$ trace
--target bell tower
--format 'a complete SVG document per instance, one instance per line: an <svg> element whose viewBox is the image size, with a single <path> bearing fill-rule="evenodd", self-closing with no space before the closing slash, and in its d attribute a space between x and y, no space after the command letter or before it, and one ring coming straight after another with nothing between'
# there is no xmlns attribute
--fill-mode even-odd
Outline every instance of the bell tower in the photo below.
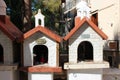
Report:
<svg viewBox="0 0 120 80"><path fill-rule="evenodd" d="M77 15L78 18L79 16L82 20L84 17L90 18L90 9L87 5L87 1L86 3L84 0L80 0L82 1L80 2L76 5Z"/></svg>

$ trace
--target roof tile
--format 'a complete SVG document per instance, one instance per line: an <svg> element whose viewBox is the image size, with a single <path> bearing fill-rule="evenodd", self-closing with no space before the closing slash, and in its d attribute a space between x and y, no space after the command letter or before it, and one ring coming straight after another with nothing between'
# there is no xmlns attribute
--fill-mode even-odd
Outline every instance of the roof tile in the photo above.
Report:
<svg viewBox="0 0 120 80"><path fill-rule="evenodd" d="M90 19L86 18L83 18L81 21L79 17L76 17L75 22L75 26L64 38L64 40L68 40L73 34L74 36L74 34L78 29L82 27L82 26L85 22L89 24L92 29L97 33L104 39L107 39L108 38L106 34L99 29Z"/></svg>
<svg viewBox="0 0 120 80"><path fill-rule="evenodd" d="M62 72L62 68L60 67L55 67L43 66L32 66L30 67L21 67L20 70L26 72Z"/></svg>
<svg viewBox="0 0 120 80"><path fill-rule="evenodd" d="M58 42L61 42L62 40L62 38L58 35L54 33L50 30L44 27L40 26L36 27L29 31L24 34L23 39L25 39L29 37L35 33L37 32L41 32L47 36Z"/></svg>
<svg viewBox="0 0 120 80"><path fill-rule="evenodd" d="M5 22L1 21L0 22L0 30L4 32L4 34L5 34L12 40L16 40L20 39L20 38L23 34L14 24L10 21L8 17L5 17Z"/></svg>

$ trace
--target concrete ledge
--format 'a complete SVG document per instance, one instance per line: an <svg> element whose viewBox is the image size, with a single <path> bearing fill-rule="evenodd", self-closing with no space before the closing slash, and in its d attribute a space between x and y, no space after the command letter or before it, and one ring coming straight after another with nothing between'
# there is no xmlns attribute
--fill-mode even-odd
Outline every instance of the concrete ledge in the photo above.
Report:
<svg viewBox="0 0 120 80"><path fill-rule="evenodd" d="M101 68L109 68L109 63L104 61L105 62L95 62L89 61L91 62L87 62L83 61L85 62L72 63L65 63L64 65L64 69L88 69Z"/></svg>
<svg viewBox="0 0 120 80"><path fill-rule="evenodd" d="M18 64L9 64L11 65L7 64L0 64L0 71L6 71L17 70L18 66Z"/></svg>

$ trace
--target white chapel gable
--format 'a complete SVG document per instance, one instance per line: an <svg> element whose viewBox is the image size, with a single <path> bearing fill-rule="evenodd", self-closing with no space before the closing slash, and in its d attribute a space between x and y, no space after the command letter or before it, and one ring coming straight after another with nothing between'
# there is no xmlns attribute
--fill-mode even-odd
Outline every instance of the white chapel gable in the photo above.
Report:
<svg viewBox="0 0 120 80"><path fill-rule="evenodd" d="M33 66L34 64L34 58L33 57L37 55L35 55L37 52L35 54L34 49L36 46L40 47L41 46L46 47L47 52L48 50L47 55L48 59L46 60L48 60L46 64L48 65L46 66L53 66L53 67L57 66L56 59L57 54L56 53L56 42L50 38L39 32L38 32L34 34L24 41L24 66ZM39 52L42 53L40 51L42 50L38 49ZM37 64L36 62L35 65Z"/></svg>
<svg viewBox="0 0 120 80"><path fill-rule="evenodd" d="M101 40L102 39L100 35L91 28L91 26L86 23L85 23L81 26L82 27L78 29L80 30L77 30L73 36L73 37L77 37L83 39L100 39Z"/></svg>

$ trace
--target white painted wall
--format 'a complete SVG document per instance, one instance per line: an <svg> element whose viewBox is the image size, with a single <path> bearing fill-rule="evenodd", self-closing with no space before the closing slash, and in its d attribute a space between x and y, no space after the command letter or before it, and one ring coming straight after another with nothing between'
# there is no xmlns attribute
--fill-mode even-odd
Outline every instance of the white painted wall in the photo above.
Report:
<svg viewBox="0 0 120 80"><path fill-rule="evenodd" d="M100 0L98 1L94 0L90 0L91 7L92 11L94 11L98 9L102 9L106 8L111 5L115 3L115 1L118 1L116 0Z"/></svg>
<svg viewBox="0 0 120 80"><path fill-rule="evenodd" d="M91 74L83 73L68 73L68 80L102 80L102 75L100 74L93 74L89 73Z"/></svg>
<svg viewBox="0 0 120 80"><path fill-rule="evenodd" d="M68 80L102 80L102 76L103 70L101 69L77 69L75 70L68 70L67 72L68 76Z"/></svg>
<svg viewBox="0 0 120 80"><path fill-rule="evenodd" d="M28 73L28 80L53 80L53 74L51 73Z"/></svg>
<svg viewBox="0 0 120 80"><path fill-rule="evenodd" d="M104 43L101 37L87 24L84 24L83 27L80 28L69 40L69 62L72 63L77 63L77 53L78 55L77 51L79 44L84 41L87 41L91 43L93 47L93 53L94 57L93 55L94 60L92 61L97 62L102 62L103 60L103 43ZM83 35L86 34L90 35L90 38L83 38L82 35Z"/></svg>
<svg viewBox="0 0 120 80"><path fill-rule="evenodd" d="M0 32L0 44L3 48L4 58L4 64L9 64L13 63L13 45L11 40L1 31Z"/></svg>
<svg viewBox="0 0 120 80"><path fill-rule="evenodd" d="M48 66L53 66L54 67L58 66L58 62L59 63L57 59L57 55L58 56L56 52L57 52L57 47L56 49L57 45L56 41L54 41L51 39L42 34L43 33L37 32L39 33L36 33L27 39L25 40L23 45L24 47L23 46L24 60L24 66L33 66L33 47L38 44L35 42L35 40L40 39L45 39L46 41L46 43L44 44L48 49Z"/></svg>
<svg viewBox="0 0 120 80"><path fill-rule="evenodd" d="M107 37L108 35L108 40L120 40L120 27L119 29L120 25L120 0L90 0L91 8L92 11L98 10L98 25L101 30L105 33L106 33ZM106 43L105 48L106 49L110 48L109 47Z"/></svg>

